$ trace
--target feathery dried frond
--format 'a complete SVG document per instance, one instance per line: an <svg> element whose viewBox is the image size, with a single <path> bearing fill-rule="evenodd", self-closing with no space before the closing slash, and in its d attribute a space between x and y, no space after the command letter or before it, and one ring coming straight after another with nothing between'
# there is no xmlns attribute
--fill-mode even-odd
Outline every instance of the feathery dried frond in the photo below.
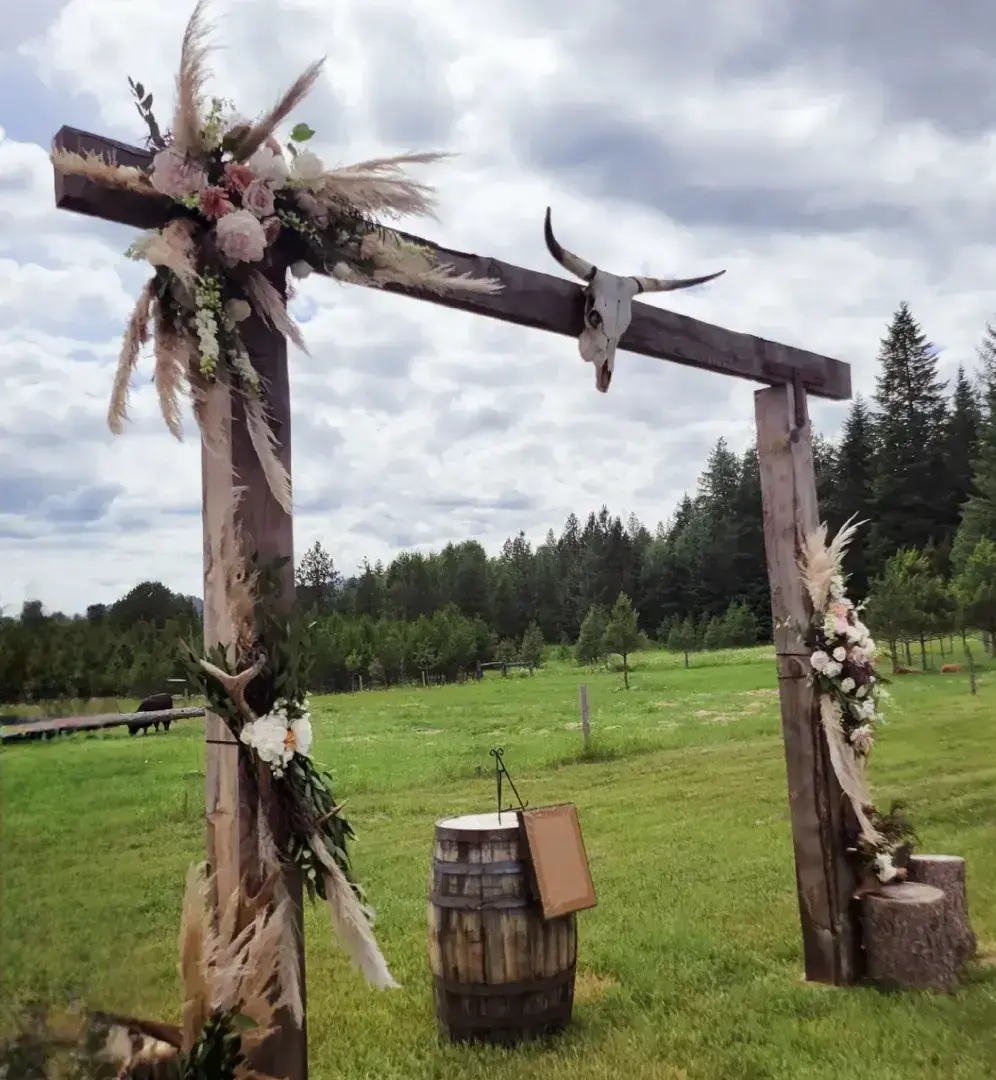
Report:
<svg viewBox="0 0 996 1080"><path fill-rule="evenodd" d="M50 154L50 160L57 171L67 175L80 176L98 183L139 194L161 198L144 172L136 167L119 165L108 161L100 155L95 153L79 154L54 147Z"/></svg>
<svg viewBox="0 0 996 1080"><path fill-rule="evenodd" d="M273 108L251 127L239 144L234 153L234 158L237 162L246 160L270 138L279 125L308 94L312 90L324 67L325 57L312 63L298 78L273 107Z"/></svg>
<svg viewBox="0 0 996 1080"><path fill-rule="evenodd" d="M182 441L182 417L180 407L180 396L185 387L186 377L191 357L189 340L166 325L157 317L155 340L155 357L154 378L163 418L170 432L177 440Z"/></svg>
<svg viewBox="0 0 996 1080"><path fill-rule="evenodd" d="M425 152L404 154L385 158L374 159L338 169L327 171L313 191L316 197L330 209L345 203L363 214L386 216L396 218L406 215L435 217L435 191L432 186L406 175L404 165L432 163L450 156L444 153Z"/></svg>
<svg viewBox="0 0 996 1080"><path fill-rule="evenodd" d="M141 348L148 340L148 329L155 294L154 281L150 280L143 289L128 322L115 374L107 420L109 429L115 434L121 434L126 417L130 380L137 366Z"/></svg>
<svg viewBox="0 0 996 1080"><path fill-rule="evenodd" d="M827 524L823 523L803 539L802 552L799 562L799 570L815 611L825 611L829 605L831 582L835 574L839 573L842 559L862 522L856 522L854 515L843 525L832 541L827 544Z"/></svg>
<svg viewBox="0 0 996 1080"><path fill-rule="evenodd" d="M336 862L328 853L321 837L316 833L310 840L311 849L319 859L324 869L326 900L338 941L370 984L379 989L397 988L399 984L394 979L380 950L367 919L349 882Z"/></svg>
<svg viewBox="0 0 996 1080"><path fill-rule="evenodd" d="M184 994L182 1014L182 1030L183 1050L190 1051L212 1010L212 994L209 970L213 951L218 947L211 924L209 885L203 865L194 865L189 869L183 903L179 941L179 972Z"/></svg>
<svg viewBox="0 0 996 1080"><path fill-rule="evenodd" d="M849 797L863 837L873 848L882 842L883 837L873 825L866 811L871 805L871 797L865 773L863 759L859 759L847 739L843 729L840 708L830 695L822 694L818 697L822 725L826 736L833 769L843 792Z"/></svg>
<svg viewBox="0 0 996 1080"><path fill-rule="evenodd" d="M174 145L197 158L204 154L202 130L203 122L200 110L204 86L208 75L206 62L210 47L207 42L211 28L205 19L207 0L199 0L185 30L182 44L180 64L176 82L176 104L172 130Z"/></svg>
<svg viewBox="0 0 996 1080"><path fill-rule="evenodd" d="M244 408L249 436L261 465L270 490L281 507L288 514L292 514L292 493L290 476L277 455L278 440L274 434L266 416L263 403L258 399L246 393L244 397Z"/></svg>
<svg viewBox="0 0 996 1080"><path fill-rule="evenodd" d="M299 327L289 315L283 298L278 291L260 271L252 271L245 282L246 293L252 305L263 321L291 340L297 347L307 354L309 354Z"/></svg>
<svg viewBox="0 0 996 1080"><path fill-rule="evenodd" d="M453 292L467 292L481 294L494 294L503 288L502 282L489 278L476 278L466 273L457 275L450 265L436 263L434 251L430 248L408 242L389 230L367 234L361 244L360 252L362 257L372 259L376 266L371 279L377 284L394 283L446 295Z"/></svg>

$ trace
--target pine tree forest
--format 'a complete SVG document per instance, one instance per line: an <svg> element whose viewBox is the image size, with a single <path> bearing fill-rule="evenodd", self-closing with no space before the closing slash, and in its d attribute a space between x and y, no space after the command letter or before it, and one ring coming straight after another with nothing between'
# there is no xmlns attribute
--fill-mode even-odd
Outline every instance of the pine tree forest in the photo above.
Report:
<svg viewBox="0 0 996 1080"><path fill-rule="evenodd" d="M332 691L411 680L439 682L462 678L480 663L499 661L538 665L545 642L584 663L598 663L613 655L628 668L633 650L656 643L688 658L697 651L770 642L771 624L764 552L758 456L753 448L738 456L721 438L709 453L695 491L685 495L669 520L649 526L631 515L625 522L604 506L583 519L573 515L535 547L520 532L490 556L477 541L452 542L439 552L402 552L388 565L364 563L359 572L345 576L321 541L304 554L297 569L298 611L313 625L313 689ZM939 379L937 353L905 303L896 311L881 342L873 400L854 398L837 440L813 436L821 516L833 532L852 516L867 522L848 558L851 596L868 598L867 618L895 665L933 662L926 643L939 638L961 653L960 636L979 631L990 650L996 637L996 326L986 326L975 371L958 370L952 386ZM182 669L179 642L200 636L199 603L155 582L144 582L112 605L93 604L82 617L45 612L37 600L0 619L0 703L142 695L162 690Z"/></svg>

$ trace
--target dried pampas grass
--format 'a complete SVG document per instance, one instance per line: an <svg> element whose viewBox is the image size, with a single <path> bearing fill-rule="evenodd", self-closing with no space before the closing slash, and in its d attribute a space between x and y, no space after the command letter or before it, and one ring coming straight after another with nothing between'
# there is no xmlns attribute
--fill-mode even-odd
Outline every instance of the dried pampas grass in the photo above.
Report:
<svg viewBox="0 0 996 1080"><path fill-rule="evenodd" d="M324 67L325 58L312 63L298 78L273 107L269 112L253 125L242 139L234 153L234 160L245 161L271 137L277 127L312 90Z"/></svg>
<svg viewBox="0 0 996 1080"><path fill-rule="evenodd" d="M246 293L254 309L264 322L288 338L307 355L308 351L298 325L289 317L284 299L279 292L263 274L258 271L251 271L246 282Z"/></svg>
<svg viewBox="0 0 996 1080"><path fill-rule="evenodd" d="M416 164L430 164L452 156L441 152L419 152L369 160L342 168L327 171L314 187L315 196L332 211L344 204L364 214L387 216L395 218L405 215L435 217L435 191L430 185L407 176L404 171L404 166Z"/></svg>
<svg viewBox="0 0 996 1080"><path fill-rule="evenodd" d="M162 319L157 312L155 339L155 359L154 378L163 418L169 431L177 440L182 441L182 416L180 406L180 397L185 388L187 375L192 358L189 340Z"/></svg>
<svg viewBox="0 0 996 1080"><path fill-rule="evenodd" d="M118 360L108 413L107 422L112 433L121 434L127 414L127 406L131 377L137 367L141 349L148 341L148 329L155 297L154 282L150 280L144 287L129 319Z"/></svg>
<svg viewBox="0 0 996 1080"><path fill-rule="evenodd" d="M79 176L100 184L148 196L161 197L152 185L146 173L136 167L119 165L108 161L100 155L95 153L81 154L64 150L60 148L53 148L50 154L50 160L57 171L64 174Z"/></svg>
<svg viewBox="0 0 996 1080"><path fill-rule="evenodd" d="M490 278L476 278L468 274L456 274L451 265L436 263L434 250L430 247L418 245L407 241L391 230L377 230L364 237L360 249L361 258L371 259L376 267L369 282L376 286L391 283L441 294L460 292L490 295L499 292L504 287L500 281Z"/></svg>
<svg viewBox="0 0 996 1080"><path fill-rule="evenodd" d="M310 847L321 862L325 872L324 877L326 899L337 940L369 983L377 989L399 988L390 972L372 932L369 922L349 882L335 860L328 854L321 836L316 833L311 839Z"/></svg>
<svg viewBox="0 0 996 1080"><path fill-rule="evenodd" d="M243 395L244 407L248 433L258 458L271 493L288 516L292 513L292 489L290 476L276 454L280 445L270 426L263 404L259 399L247 393Z"/></svg>
<svg viewBox="0 0 996 1080"><path fill-rule="evenodd" d="M207 41L211 28L204 18L208 0L199 0L187 24L182 43L180 64L176 82L176 103L172 131L174 144L180 149L194 156L201 156L204 151L202 131L203 121L200 110L200 103L208 74L206 62L210 49Z"/></svg>
<svg viewBox="0 0 996 1080"><path fill-rule="evenodd" d="M804 538L802 555L799 561L799 569L815 612L826 612L830 602L830 587L834 575L839 572L840 563L862 522L855 521L855 514L841 528L832 541L827 542L827 524L823 523L813 532Z"/></svg>

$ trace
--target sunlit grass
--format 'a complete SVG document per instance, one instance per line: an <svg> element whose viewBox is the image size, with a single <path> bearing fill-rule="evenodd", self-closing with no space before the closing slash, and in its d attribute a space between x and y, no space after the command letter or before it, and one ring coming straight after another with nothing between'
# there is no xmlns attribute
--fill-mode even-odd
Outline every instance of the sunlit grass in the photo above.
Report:
<svg viewBox="0 0 996 1080"><path fill-rule="evenodd" d="M773 659L770 648L694 658L691 670L663 652L637 656L628 694L617 674L552 663L533 677L489 675L482 683L315 699L316 756L331 765L357 831L356 865L378 909L378 938L404 990L380 995L367 989L338 952L320 910L307 914L310 1053L313 1077L499 1080L629 1078L982 1078L996 1068L996 969L979 964L956 996L884 995L868 989L832 990L804 985ZM200 721L181 721L167 734L130 737L121 731L10 747L3 751L2 915L0 919L0 993L9 1005L36 995L55 1001L75 993L92 1005L175 1021L179 1013L175 945L185 869L203 850L204 751ZM554 1043L511 1052L450 1048L436 1039L426 954L426 885L435 818L490 808L495 794L488 750L499 744L522 796L534 805L570 799L578 805L600 906L582 916L576 1022ZM982 951L996 951L996 674L983 670L976 698L969 695L966 675L897 678L894 711L871 761L878 801L906 798L928 849L967 857L971 913ZM576 688L588 682L594 747L583 760Z"/></svg>

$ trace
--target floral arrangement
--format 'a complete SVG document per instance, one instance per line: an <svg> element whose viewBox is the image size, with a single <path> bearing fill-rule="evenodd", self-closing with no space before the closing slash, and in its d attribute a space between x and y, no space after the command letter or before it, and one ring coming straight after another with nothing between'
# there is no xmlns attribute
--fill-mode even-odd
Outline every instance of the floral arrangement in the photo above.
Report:
<svg viewBox="0 0 996 1080"><path fill-rule="evenodd" d="M299 621L281 616L279 575L289 560L283 559L261 567L256 559L242 559L235 536L225 535L226 550L220 562L229 572L227 595L232 623L234 665L228 665L229 651L218 644L203 657L189 645L190 674L204 695L209 710L222 718L253 764L269 772L269 786L278 820L270 821L262 811L257 824L263 870L276 876L285 863L300 869L311 900L326 902L337 937L370 983L379 988L397 987L371 931L374 915L353 875L346 844L356 835L333 796L332 778L310 755L313 735L306 687L311 663L309 629Z"/></svg>
<svg viewBox="0 0 996 1080"><path fill-rule="evenodd" d="M805 539L800 571L815 613L805 638L810 651L811 676L818 693L821 719L827 738L832 763L843 791L849 797L860 829L855 850L867 874L882 883L905 878L905 867L916 836L899 803L883 815L873 806L866 778L866 761L875 742L875 725L883 720L882 704L889 697L875 668L877 646L860 617L860 609L847 595L842 559L859 525L851 518L828 544L826 524Z"/></svg>
<svg viewBox="0 0 996 1080"><path fill-rule="evenodd" d="M307 124L297 123L282 147L275 131L318 82L324 61L311 64L268 112L252 123L240 116L226 99L204 100L208 28L204 20L205 0L199 0L183 38L172 129L164 133L152 112L153 97L142 84L129 80L138 111L149 128L148 145L155 153L148 168L125 167L101 158L53 150L52 162L60 170L165 202L163 225L143 235L128 248L128 256L149 262L156 270L138 300L125 333L108 416L110 430L120 434L126 414L129 383L153 324L156 383L163 417L173 436L182 437L178 394L187 387L202 436L209 445L224 435L213 428L205 407L208 391L219 382L242 398L250 437L276 499L290 512L290 480L275 451L275 439L267 422L264 383L245 344L242 329L253 316L305 349L303 338L286 309L287 272L300 279L316 269L341 281L378 287L390 282L437 292L496 292L500 282L456 274L450 266L437 264L433 250L407 241L375 218L432 214L434 191L405 174L405 165L431 163L446 156L438 153L410 153L330 170L305 144L316 134Z"/></svg>

